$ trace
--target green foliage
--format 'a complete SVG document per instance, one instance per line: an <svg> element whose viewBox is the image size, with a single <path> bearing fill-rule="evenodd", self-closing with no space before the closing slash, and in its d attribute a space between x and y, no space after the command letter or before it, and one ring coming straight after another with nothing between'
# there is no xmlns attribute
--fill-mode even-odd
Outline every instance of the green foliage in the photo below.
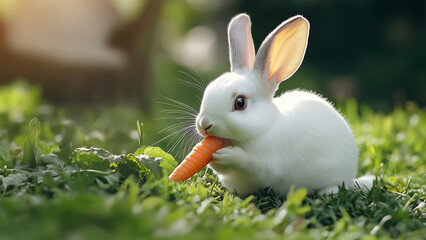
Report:
<svg viewBox="0 0 426 240"><path fill-rule="evenodd" d="M41 126L40 121L36 118L34 118L30 121L29 126L29 130L24 146L23 164L26 164L33 168L35 167L40 156L38 146L39 148L38 140L40 133Z"/></svg>
<svg viewBox="0 0 426 240"><path fill-rule="evenodd" d="M307 194L306 189L292 189L285 198L276 195L272 189L266 189L248 197L239 197L220 186L211 170L203 170L185 183L176 183L169 180L168 176L177 164L174 158L159 147L142 146L142 132L149 131L147 119L142 130L140 122L135 130L134 122L141 118L136 109L125 107L121 109L106 107L102 109L100 118L89 111L80 110L78 115L73 108L59 108L41 104L40 95L30 93L28 100L38 104L21 112L22 119L18 122L8 115L0 121L0 239L75 239L137 239L141 238L170 239L397 239L423 239L426 233L425 147L426 125L425 111L408 102L404 109L397 109L389 114L374 113L367 107L358 107L355 101L349 101L340 108L351 124L360 147L360 175L368 173L377 175L377 181L369 192L342 189L335 195ZM30 85L12 85L0 91L3 95L22 87L24 92L34 91Z"/></svg>
<svg viewBox="0 0 426 240"><path fill-rule="evenodd" d="M23 81L17 81L5 87L0 88L0 110L1 122L3 123L6 121L16 122L21 123L24 119L24 118L36 113L37 108L41 101L41 92L40 88L36 87L31 87Z"/></svg>
<svg viewBox="0 0 426 240"><path fill-rule="evenodd" d="M169 174L173 171L176 166L177 163L173 156L163 151L161 148L148 146L148 147L142 146L144 147L139 148L135 153L136 156L145 156L147 155L153 158L155 158L154 160L149 162L144 161L142 162L147 164L145 165L149 165L155 162L158 162L157 166L167 171L165 172ZM161 161L155 161L159 159L163 160Z"/></svg>

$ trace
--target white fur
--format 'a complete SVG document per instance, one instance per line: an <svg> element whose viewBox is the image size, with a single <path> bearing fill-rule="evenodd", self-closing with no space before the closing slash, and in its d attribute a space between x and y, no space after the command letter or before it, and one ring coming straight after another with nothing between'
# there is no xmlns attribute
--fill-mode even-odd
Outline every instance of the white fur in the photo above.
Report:
<svg viewBox="0 0 426 240"><path fill-rule="evenodd" d="M350 128L344 118L323 98L314 93L300 90L290 91L277 98L272 98L280 82L290 77L298 66L292 67L290 71L282 71L287 66L279 66L280 76L271 71L273 64L268 56L270 47L274 44L274 37L289 26L300 31L308 31L309 27L299 28L298 24L308 24L307 20L300 16L296 16L283 23L269 35L262 45L256 58L255 68L243 67L224 74L213 81L206 88L196 122L197 129L202 136L212 135L227 139L227 146L213 154L213 161L209 164L217 173L221 182L228 188L240 194L245 195L270 186L278 193L282 195L286 194L291 186L330 193L335 192L344 182L346 187L355 187L354 180L357 173L358 149ZM294 64L300 64L303 58L300 51L307 42L307 33L295 32L299 37L298 41L292 42L292 46L299 44L300 37L306 36L306 40L300 42L299 50L294 52L290 49L286 49L288 57L301 59ZM245 95L248 103L245 111L232 111L235 98L240 95ZM232 22L241 17L247 19L248 15L238 15ZM240 62L250 62L241 55ZM239 46L240 50L246 48L251 49L246 46ZM274 79L276 75L284 79Z"/></svg>

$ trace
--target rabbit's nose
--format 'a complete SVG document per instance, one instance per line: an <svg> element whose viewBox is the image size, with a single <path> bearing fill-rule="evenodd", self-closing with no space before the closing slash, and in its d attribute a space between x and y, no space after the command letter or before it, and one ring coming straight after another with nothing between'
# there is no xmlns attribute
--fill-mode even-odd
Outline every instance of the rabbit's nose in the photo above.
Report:
<svg viewBox="0 0 426 240"><path fill-rule="evenodd" d="M206 131L211 128L213 124L212 120L208 117L207 116L203 116L200 120L200 127Z"/></svg>

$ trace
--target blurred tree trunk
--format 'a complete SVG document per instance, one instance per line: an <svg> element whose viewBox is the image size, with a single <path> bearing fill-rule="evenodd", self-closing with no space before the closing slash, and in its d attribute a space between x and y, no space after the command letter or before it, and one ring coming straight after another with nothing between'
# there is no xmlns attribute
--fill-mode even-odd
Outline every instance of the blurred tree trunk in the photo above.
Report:
<svg viewBox="0 0 426 240"><path fill-rule="evenodd" d="M121 81L126 82L126 85L121 85L119 86L126 88L120 91L129 101L138 101L147 112L151 112L151 102L154 82L153 81L151 59L152 50L155 45L155 35L164 1L162 0L150 0L146 5L143 12L135 21L116 32L112 40L112 44L124 50L124 51L128 57L128 68L121 76Z"/></svg>

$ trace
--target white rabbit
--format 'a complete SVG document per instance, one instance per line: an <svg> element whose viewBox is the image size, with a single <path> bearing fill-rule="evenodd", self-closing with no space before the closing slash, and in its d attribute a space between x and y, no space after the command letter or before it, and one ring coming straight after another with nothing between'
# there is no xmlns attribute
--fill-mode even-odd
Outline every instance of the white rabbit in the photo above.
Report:
<svg viewBox="0 0 426 240"><path fill-rule="evenodd" d="M339 186L344 183L346 187L354 187L357 172L358 148L350 128L345 120L333 107L329 102L315 93L297 90L287 92L279 97L273 98L279 83L289 78L299 67L303 59L308 41L309 23L304 17L298 15L286 20L267 36L255 57L250 18L245 14L240 14L231 20L228 29L231 71L223 74L209 84L205 90L199 113L196 119L197 131L203 136L217 136L227 140L227 146L213 154L213 161L209 164L217 173L224 186L242 195L246 195L271 186L279 195L285 195L292 185L297 188L306 188L310 191L316 190L327 193L337 192ZM359 185L369 188L372 183L372 178L359 179Z"/></svg>

